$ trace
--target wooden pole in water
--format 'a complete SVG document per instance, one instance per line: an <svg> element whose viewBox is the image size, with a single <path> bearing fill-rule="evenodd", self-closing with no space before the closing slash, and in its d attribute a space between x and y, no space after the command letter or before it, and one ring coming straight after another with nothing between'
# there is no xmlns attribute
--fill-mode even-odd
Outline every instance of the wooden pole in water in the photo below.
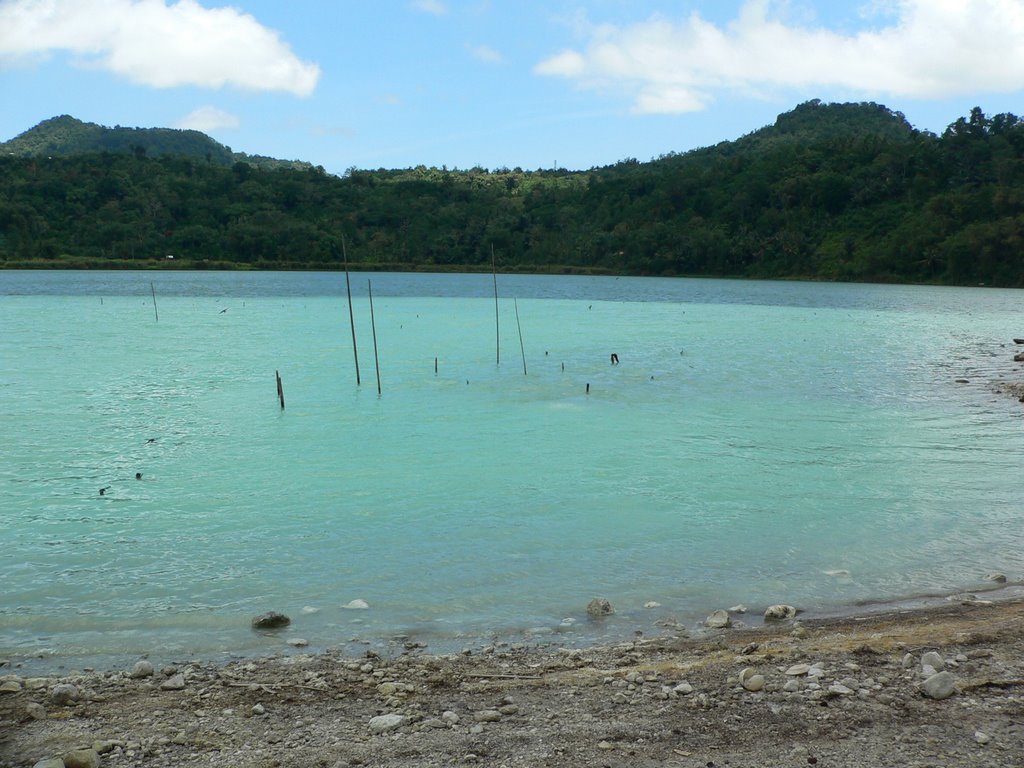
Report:
<svg viewBox="0 0 1024 768"><path fill-rule="evenodd" d="M515 315L517 323L517 328L519 337L523 367L524 376L527 375L527 368L523 343L523 339L521 329L517 304L517 300L514 296L514 301Z"/></svg>
<svg viewBox="0 0 1024 768"><path fill-rule="evenodd" d="M344 237L342 237L342 243L348 301L353 348L357 386L361 385L354 321L354 316L352 304L350 281L349 272L347 261L347 254Z"/></svg>
<svg viewBox="0 0 1024 768"><path fill-rule="evenodd" d="M436 357L435 356L434 367L435 377L438 373L438 358Z"/></svg>
<svg viewBox="0 0 1024 768"><path fill-rule="evenodd" d="M285 408L285 401L283 393L283 387L281 378L279 374L279 371L275 370L276 381L277 385L277 392L280 403L280 407L283 411Z"/></svg>
<svg viewBox="0 0 1024 768"><path fill-rule="evenodd" d="M377 342L375 330L375 325L372 295L372 283L368 279L368 292L371 317L371 325L373 341L377 383L378 395L381 396L381 384L379 366Z"/></svg>
<svg viewBox="0 0 1024 768"><path fill-rule="evenodd" d="M155 288L153 283L151 281L151 292L153 301L155 317L155 321L158 322L158 314L156 301L155 294Z"/></svg>
<svg viewBox="0 0 1024 768"><path fill-rule="evenodd" d="M498 294L496 278L496 265L493 246L491 244L492 268L492 272L494 288L495 306L496 334L496 365L500 365L500 342L499 323L498 300Z"/></svg>

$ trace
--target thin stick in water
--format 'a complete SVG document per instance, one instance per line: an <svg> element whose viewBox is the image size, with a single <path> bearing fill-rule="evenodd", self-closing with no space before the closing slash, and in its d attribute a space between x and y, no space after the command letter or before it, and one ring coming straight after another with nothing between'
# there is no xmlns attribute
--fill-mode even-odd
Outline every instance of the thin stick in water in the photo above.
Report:
<svg viewBox="0 0 1024 768"><path fill-rule="evenodd" d="M153 283L151 281L151 290L153 302L156 323L159 320L155 295L155 288Z"/></svg>
<svg viewBox="0 0 1024 768"><path fill-rule="evenodd" d="M285 400L284 398L282 381L280 376L279 371L275 370L275 373L277 385L277 392L280 403L281 410L285 410Z"/></svg>
<svg viewBox="0 0 1024 768"><path fill-rule="evenodd" d="M352 304L350 281L347 259L347 254L344 237L342 237L342 242L346 281L346 285L350 318L350 323L351 329L357 386L361 385L354 320L354 316Z"/></svg>
<svg viewBox="0 0 1024 768"><path fill-rule="evenodd" d="M498 301L498 294L496 278L496 265L493 244L491 246L492 268L492 272L494 288L495 306L496 336L496 365L500 365L500 341L499 324Z"/></svg>
<svg viewBox="0 0 1024 768"><path fill-rule="evenodd" d="M520 323L517 302L517 300L514 296L514 302L515 314L521 350L524 376L527 375L527 367L525 357L525 353L523 344L523 340Z"/></svg>
<svg viewBox="0 0 1024 768"><path fill-rule="evenodd" d="M373 341L377 382L378 396L381 396L381 385L376 334L375 329L374 311L372 297L372 282L368 279L368 291L371 319L371 325Z"/></svg>

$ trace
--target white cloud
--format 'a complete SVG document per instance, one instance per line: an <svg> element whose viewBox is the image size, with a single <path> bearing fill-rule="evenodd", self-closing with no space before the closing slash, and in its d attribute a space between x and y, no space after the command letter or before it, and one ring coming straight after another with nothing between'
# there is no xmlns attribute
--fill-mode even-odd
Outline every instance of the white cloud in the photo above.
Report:
<svg viewBox="0 0 1024 768"><path fill-rule="evenodd" d="M204 106L195 110L177 122L174 127L184 129L191 129L206 132L215 131L221 129L230 129L237 128L240 124L239 117L212 106Z"/></svg>
<svg viewBox="0 0 1024 768"><path fill-rule="evenodd" d="M680 21L657 16L626 27L591 27L585 49L561 51L536 65L535 74L564 77L585 88L629 93L635 112L677 113L704 109L716 91L729 90L751 93L789 89L808 91L834 89L863 96L890 95L926 99L980 92L1012 92L1024 88L1024 2L1020 0L898 0L874 1L868 21L877 25L852 34L841 34L822 27L784 21L788 3L769 0L747 0L735 21L719 27L695 13Z"/></svg>
<svg viewBox="0 0 1024 768"><path fill-rule="evenodd" d="M313 92L321 73L317 65L299 60L274 30L263 27L251 16L231 7L208 9L191 0L168 3L164 0L0 0L0 61L37 56L55 51L68 51L77 55L79 66L108 70L135 83L158 88L189 86L216 88L228 86L255 91L284 91L303 97Z"/></svg>
<svg viewBox="0 0 1024 768"><path fill-rule="evenodd" d="M489 63L501 63L503 59L502 55L494 49L486 45L481 45L470 48L470 51L474 57L481 61Z"/></svg>
<svg viewBox="0 0 1024 768"><path fill-rule="evenodd" d="M440 0L415 0L411 4L414 9L437 16L441 16L448 13L448 9L445 3Z"/></svg>

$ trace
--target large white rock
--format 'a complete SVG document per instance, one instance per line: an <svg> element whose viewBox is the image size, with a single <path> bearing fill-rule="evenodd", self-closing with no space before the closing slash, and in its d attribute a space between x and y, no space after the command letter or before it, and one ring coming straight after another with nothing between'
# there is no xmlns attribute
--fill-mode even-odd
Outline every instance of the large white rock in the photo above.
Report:
<svg viewBox="0 0 1024 768"><path fill-rule="evenodd" d="M716 629L726 628L730 627L732 623L731 618L726 610L716 610L708 616L705 622L705 626L709 628Z"/></svg>
<svg viewBox="0 0 1024 768"><path fill-rule="evenodd" d="M922 691L928 698L939 700L947 698L956 693L956 680L954 676L946 670L935 674L924 681L921 686Z"/></svg>
<svg viewBox="0 0 1024 768"><path fill-rule="evenodd" d="M350 610L364 610L369 608L369 604L365 600L361 599L355 599L341 607Z"/></svg>
<svg viewBox="0 0 1024 768"><path fill-rule="evenodd" d="M782 621L794 618L797 614L797 609L793 606L782 604L777 604L768 607L764 613L764 621Z"/></svg>
<svg viewBox="0 0 1024 768"><path fill-rule="evenodd" d="M379 715L370 719L368 725L370 732L374 734L380 734L394 730L402 726L407 722L407 718L402 715L393 713L389 714Z"/></svg>

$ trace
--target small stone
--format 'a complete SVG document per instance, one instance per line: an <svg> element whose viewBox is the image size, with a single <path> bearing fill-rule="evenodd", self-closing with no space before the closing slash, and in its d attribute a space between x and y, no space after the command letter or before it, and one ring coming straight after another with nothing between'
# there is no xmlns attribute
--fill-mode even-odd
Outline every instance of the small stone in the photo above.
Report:
<svg viewBox="0 0 1024 768"><path fill-rule="evenodd" d="M811 668L809 664L796 664L791 666L785 671L785 675L790 676L803 676L808 674Z"/></svg>
<svg viewBox="0 0 1024 768"><path fill-rule="evenodd" d="M290 638L286 640L287 644L294 647L304 647L308 645L308 641L303 638Z"/></svg>
<svg viewBox="0 0 1024 768"><path fill-rule="evenodd" d="M586 610L588 615L595 618L605 617L615 612L609 600L602 598L593 598L588 604Z"/></svg>
<svg viewBox="0 0 1024 768"><path fill-rule="evenodd" d="M603 740L598 743L598 749L605 751L614 749L614 745L606 740Z"/></svg>
<svg viewBox="0 0 1024 768"><path fill-rule="evenodd" d="M939 672L945 670L945 663L943 657L936 652L932 651L924 654L921 659L922 667L931 667L935 672Z"/></svg>
<svg viewBox="0 0 1024 768"><path fill-rule="evenodd" d="M953 695L956 691L955 685L956 681L953 675L947 671L943 671L931 676L922 683L921 688L922 692L928 697L932 699L939 700L947 698Z"/></svg>
<svg viewBox="0 0 1024 768"><path fill-rule="evenodd" d="M100 762L100 758L96 751L90 748L90 749L75 750L64 755L63 760L65 768L98 768Z"/></svg>
<svg viewBox="0 0 1024 768"><path fill-rule="evenodd" d="M997 583L1003 584L1007 582L1007 578L1005 574L999 573L990 573L985 576L985 580Z"/></svg>
<svg viewBox="0 0 1024 768"><path fill-rule="evenodd" d="M123 742L114 740L98 740L93 742L92 748L100 755L107 754L111 752L119 746L123 746Z"/></svg>
<svg viewBox="0 0 1024 768"><path fill-rule="evenodd" d="M22 684L15 680L8 680L0 683L0 694L10 694L22 692Z"/></svg>
<svg viewBox="0 0 1024 768"><path fill-rule="evenodd" d="M783 691L790 693L794 693L800 691L800 682L794 678L789 680L785 683L783 687Z"/></svg>
<svg viewBox="0 0 1024 768"><path fill-rule="evenodd" d="M654 601L649 601L644 603L643 607L648 609L661 607L661 603Z"/></svg>
<svg viewBox="0 0 1024 768"><path fill-rule="evenodd" d="M985 745L991 742L991 737L987 734L977 730L974 734L974 738L975 742L981 745Z"/></svg>
<svg viewBox="0 0 1024 768"><path fill-rule="evenodd" d="M794 618L797 614L797 609L793 606L782 604L768 606L764 613L764 621L782 621Z"/></svg>
<svg viewBox="0 0 1024 768"><path fill-rule="evenodd" d="M458 714L450 710L446 710L441 715L442 719L448 723L453 725L458 723L461 720Z"/></svg>
<svg viewBox="0 0 1024 768"><path fill-rule="evenodd" d="M833 683L828 689L829 692L836 695L849 695L853 693L853 690L849 687L840 683Z"/></svg>
<svg viewBox="0 0 1024 768"><path fill-rule="evenodd" d="M63 706L71 704L79 698L79 691L74 685L68 684L57 684L50 692L50 700L55 704L59 706Z"/></svg>
<svg viewBox="0 0 1024 768"><path fill-rule="evenodd" d="M251 620L251 626L255 629L276 629L286 626L291 623L288 616L277 612L271 611L255 617Z"/></svg>
<svg viewBox="0 0 1024 768"><path fill-rule="evenodd" d="M365 610L370 608L368 602L362 599L355 599L342 606L343 609L352 610Z"/></svg>
<svg viewBox="0 0 1024 768"><path fill-rule="evenodd" d="M35 720L41 720L46 719L47 715L44 707L38 703L32 702L26 705L25 710L26 714L31 718Z"/></svg>
<svg viewBox="0 0 1024 768"><path fill-rule="evenodd" d="M671 689L678 695L687 695L693 692L694 690L693 686L689 682L683 681L678 684Z"/></svg>
<svg viewBox="0 0 1024 768"><path fill-rule="evenodd" d="M407 720L405 716L394 713L389 714L379 715L370 719L368 725L369 729L372 734L380 734L395 730L406 724Z"/></svg>
<svg viewBox="0 0 1024 768"><path fill-rule="evenodd" d="M173 691L174 690L181 690L185 688L185 680L183 674L179 673L174 675L160 684L160 688L163 690Z"/></svg>
<svg viewBox="0 0 1024 768"><path fill-rule="evenodd" d="M745 614L748 610L746 606L742 604L738 604L728 609L730 613L741 614Z"/></svg>
<svg viewBox="0 0 1024 768"><path fill-rule="evenodd" d="M392 696L396 694L398 690L398 684L391 682L385 682L380 684L376 688L377 692L382 696Z"/></svg>
<svg viewBox="0 0 1024 768"><path fill-rule="evenodd" d="M482 710L474 713L474 719L478 722L496 722L501 720L502 714L497 710L489 709L487 710Z"/></svg>
<svg viewBox="0 0 1024 768"><path fill-rule="evenodd" d="M258 702L257 704L253 705L251 709L252 714L257 716L264 715L266 711L264 706Z"/></svg>
<svg viewBox="0 0 1024 768"><path fill-rule="evenodd" d="M154 676L154 667L152 663L146 660L140 660L134 664L133 668L129 673L129 677L132 679L140 679Z"/></svg>
<svg viewBox="0 0 1024 768"><path fill-rule="evenodd" d="M499 707L499 713L504 716L509 715L514 715L519 713L519 709L518 705L512 704L507 704Z"/></svg>
<svg viewBox="0 0 1024 768"><path fill-rule="evenodd" d="M731 618L728 612L724 610L717 610L708 616L705 622L705 626L709 628L716 629L729 628L732 623Z"/></svg>
<svg viewBox="0 0 1024 768"><path fill-rule="evenodd" d="M429 718L431 719L424 720L422 724L424 728L444 729L449 727L448 723L439 718Z"/></svg>
<svg viewBox="0 0 1024 768"><path fill-rule="evenodd" d="M739 681L743 688L752 692L760 691L764 686L765 682L765 678L761 675L755 672L754 668L745 668L740 672Z"/></svg>
<svg viewBox="0 0 1024 768"><path fill-rule="evenodd" d="M910 669L914 665L915 661L914 655L910 653L906 653L903 658L901 663L902 669Z"/></svg>

